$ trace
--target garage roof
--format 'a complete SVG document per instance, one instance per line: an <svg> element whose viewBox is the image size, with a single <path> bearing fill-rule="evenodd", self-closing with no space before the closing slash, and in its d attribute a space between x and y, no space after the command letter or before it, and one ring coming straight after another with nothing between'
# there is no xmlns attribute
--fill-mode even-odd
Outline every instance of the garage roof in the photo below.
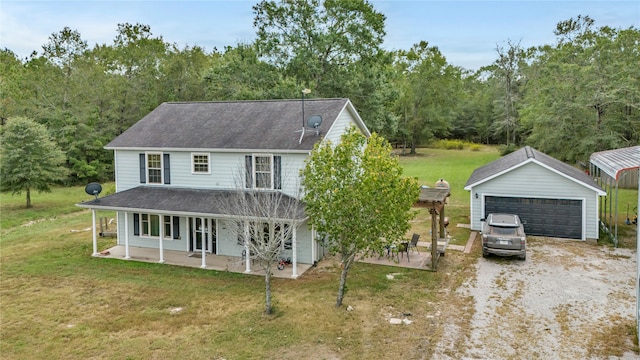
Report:
<svg viewBox="0 0 640 360"><path fill-rule="evenodd" d="M526 146L518 150L502 157L482 167L475 169L465 185L464 190L470 190L475 186L490 180L512 170L531 162L535 163L573 181L581 184L596 191L601 195L606 195L605 191L586 173L578 169L539 151L529 146Z"/></svg>
<svg viewBox="0 0 640 360"><path fill-rule="evenodd" d="M634 146L625 148L604 151L593 153L590 157L590 163L597 167L617 181L622 173L627 170L640 169L640 146Z"/></svg>

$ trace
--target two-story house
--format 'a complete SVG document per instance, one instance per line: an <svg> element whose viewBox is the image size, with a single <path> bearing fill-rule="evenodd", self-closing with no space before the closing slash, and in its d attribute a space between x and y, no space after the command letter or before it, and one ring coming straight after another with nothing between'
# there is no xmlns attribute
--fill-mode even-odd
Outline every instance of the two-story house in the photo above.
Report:
<svg viewBox="0 0 640 360"><path fill-rule="evenodd" d="M225 197L239 189L283 192L292 201L299 201L301 194L299 174L316 142L329 140L336 144L348 127L355 126L365 135L371 135L349 99L309 99L294 100L163 103L104 147L114 151L116 193L78 204L93 211L93 256L100 256L97 248L96 211L115 211L117 220L117 245L110 252L122 251L124 259L135 259L132 252L153 249L159 262L164 262L165 252L183 252L185 257L197 254L203 268L210 268L206 259L215 255L240 258L247 253L247 248L236 234L243 217L222 204ZM283 226L293 226L292 237L283 243L283 252L293 260L292 277L298 276L297 264L312 264L322 257L321 244L303 211L292 218L283 220ZM246 272L252 272L251 261L245 261Z"/></svg>

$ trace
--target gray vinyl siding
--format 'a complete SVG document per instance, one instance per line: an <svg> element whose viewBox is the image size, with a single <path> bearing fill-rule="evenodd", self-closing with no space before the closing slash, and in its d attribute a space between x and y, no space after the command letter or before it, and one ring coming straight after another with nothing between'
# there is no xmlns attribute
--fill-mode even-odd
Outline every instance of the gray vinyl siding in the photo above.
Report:
<svg viewBox="0 0 640 360"><path fill-rule="evenodd" d="M235 232L231 230L235 223L228 221L218 220L218 235L217 239L218 245L218 255L233 256L241 256L244 249L244 245L239 245L237 241L237 236ZM311 256L311 230L306 223L297 228L297 249L297 261L301 263L313 263ZM292 257L292 250L284 250L283 257Z"/></svg>
<svg viewBox="0 0 640 360"><path fill-rule="evenodd" d="M129 246L136 247L155 248L159 248L159 239L155 238L143 237L134 235L134 224L133 213L117 212L118 226L118 245L125 246L125 221L124 217L128 216L128 228ZM188 251L188 242L186 218L182 217L180 219L180 239L166 238L163 241L163 249L165 250Z"/></svg>
<svg viewBox="0 0 640 360"><path fill-rule="evenodd" d="M535 163L531 162L473 187L470 194L471 198L471 211L472 217L471 228L478 231L482 228L480 220L483 216L483 202L484 196L495 196L518 197L583 200L583 227L584 231L583 238L598 239L597 195L595 191L543 167ZM478 193L478 200L474 197Z"/></svg>
<svg viewBox="0 0 640 360"><path fill-rule="evenodd" d="M140 179L139 154L144 151L115 151L115 167L116 171L115 175L116 187L116 191L123 191L140 185Z"/></svg>
<svg viewBox="0 0 640 360"><path fill-rule="evenodd" d="M165 186L207 189L232 189L237 188L236 184L237 180L243 185L245 171L244 164L245 155L257 154L248 152L236 153L223 153L209 152L210 160L210 174L192 174L192 151L164 151L170 155L171 171L171 185L158 185ZM124 191L141 185L139 174L139 155L142 151L116 150L116 177L117 191ZM300 182L299 172L304 166L304 161L307 155L295 153L289 154L269 153L269 154L281 156L282 191L286 194L292 196L297 196Z"/></svg>
<svg viewBox="0 0 640 360"><path fill-rule="evenodd" d="M352 126L357 126L355 119L347 109L344 109L337 118L333 125L326 135L325 139L330 141L334 144L337 144L339 141L341 136L345 133L345 129L347 129Z"/></svg>
<svg viewBox="0 0 640 360"><path fill-rule="evenodd" d="M244 247L237 244L237 235L231 229L235 224L227 220L217 220L217 255L232 256L241 257ZM297 228L297 261L301 263L313 263L311 251L312 242L311 235L311 228L305 223ZM180 217L180 239L171 239L167 238L163 240L163 246L164 250L188 251L189 247L189 242L187 217ZM128 218L129 242L129 246L134 247L141 247L159 249L159 239L143 237L134 235L134 230L133 213L127 213ZM118 222L118 245L125 246L125 221L123 212L118 212L117 216ZM292 257L292 250L285 250L282 257Z"/></svg>

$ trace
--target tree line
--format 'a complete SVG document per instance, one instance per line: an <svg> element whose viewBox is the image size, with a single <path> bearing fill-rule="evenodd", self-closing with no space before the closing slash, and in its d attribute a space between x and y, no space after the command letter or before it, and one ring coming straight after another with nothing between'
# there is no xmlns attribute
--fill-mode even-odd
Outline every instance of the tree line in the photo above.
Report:
<svg viewBox="0 0 640 360"><path fill-rule="evenodd" d="M623 29L595 26L595 21L586 15L560 21L554 31L555 43L524 49L518 41L507 40L505 46L496 45L496 61L474 72L448 63L437 47L424 40L408 49L389 51L382 48L385 35L385 16L366 1L294 1L262 1L253 6L256 40L206 52L198 45L181 47L153 34L149 25L124 23L118 25L116 37L111 44L98 44L90 48L79 32L67 27L49 37L41 50L22 60L9 49L0 50L0 116L3 126L13 118L28 118L45 127L51 139L64 152L65 184L76 184L113 179L113 154L102 147L160 104L167 101L206 101L301 98L301 89L312 89L308 97L350 97L369 129L409 151L438 139L455 139L488 144L500 144L511 150L526 144L568 163L586 162L592 152L640 144L640 31L634 27Z"/></svg>

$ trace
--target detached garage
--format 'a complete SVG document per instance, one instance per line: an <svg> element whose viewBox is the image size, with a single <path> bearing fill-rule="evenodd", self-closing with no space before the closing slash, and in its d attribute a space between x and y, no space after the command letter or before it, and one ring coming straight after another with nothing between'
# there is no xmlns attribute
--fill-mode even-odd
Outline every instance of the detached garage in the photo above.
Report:
<svg viewBox="0 0 640 360"><path fill-rule="evenodd" d="M587 174L558 160L527 146L475 170L467 182L464 189L470 191L471 203L471 229L480 231L482 227L481 219L485 218L487 214L501 212L518 214L525 224L525 232L530 235L577 239L595 239L599 238L598 203L599 196L605 196L606 192Z"/></svg>

